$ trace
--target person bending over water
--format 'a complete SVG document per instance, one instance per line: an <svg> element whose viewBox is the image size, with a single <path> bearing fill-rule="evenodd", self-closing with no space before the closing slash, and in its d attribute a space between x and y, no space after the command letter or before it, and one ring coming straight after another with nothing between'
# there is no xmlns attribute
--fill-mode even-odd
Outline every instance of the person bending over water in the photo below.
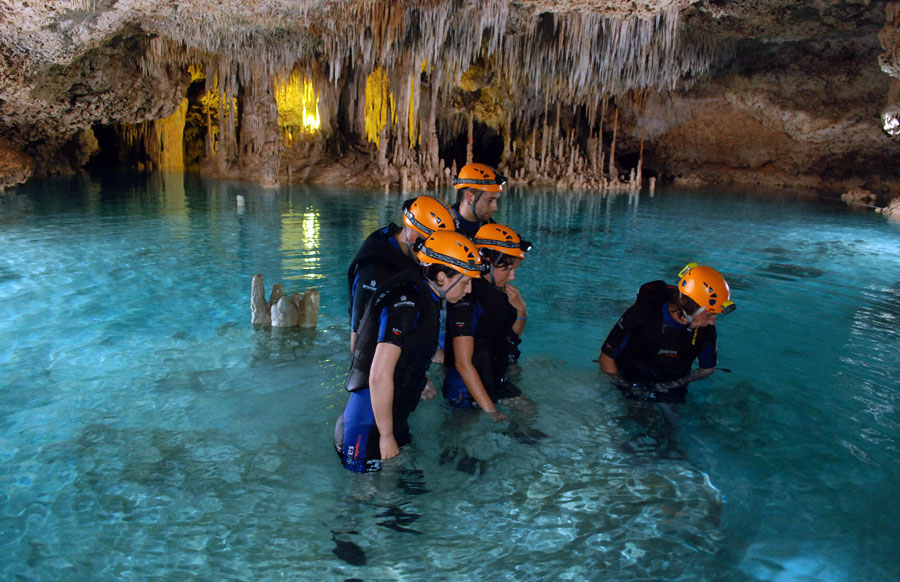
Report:
<svg viewBox="0 0 900 582"><path fill-rule="evenodd" d="M400 448L412 441L407 419L418 403L424 377L438 344L441 300L453 304L470 291L472 279L480 277L483 266L475 245L459 233L441 230L435 232L419 246L416 256L423 266L420 270L406 269L390 278L378 287L361 320L346 389L352 394L337 421L334 434L336 451L346 469L358 472L379 471L383 461L398 456Z"/></svg>
<svg viewBox="0 0 900 582"><path fill-rule="evenodd" d="M673 287L660 280L643 284L639 291L636 302L625 312L612 329L603 345L599 359L600 369L608 375L627 399L661 402L685 402L688 383L706 378L714 372L717 361L716 334L715 322L718 315L729 313L737 307L730 298L730 289L724 277L713 268L690 263L680 272L678 284ZM700 367L691 369L695 359Z"/></svg>
<svg viewBox="0 0 900 582"><path fill-rule="evenodd" d="M652 281L641 286L635 303L619 319L604 342L599 360L601 370L609 376L625 397L629 417L645 428L645 432L632 438L625 447L633 452L653 452L670 457L681 456L674 443L677 405L685 401L688 385L693 381L707 378L714 372L717 361L716 334L715 322L718 315L732 312L736 307L730 296L730 289L723 276L713 268L690 263L679 274L680 280L674 288L663 281ZM698 360L698 368L692 369L694 360Z"/></svg>
<svg viewBox="0 0 900 582"><path fill-rule="evenodd" d="M498 202L507 178L489 166L484 164L474 163L463 166L454 180L454 185L458 192L457 202L452 206L458 220L457 230L469 237L473 237L482 225L493 222L492 216L498 209Z"/></svg>
<svg viewBox="0 0 900 582"><path fill-rule="evenodd" d="M532 247L531 243L524 241L512 228L493 223L484 225L477 231L474 242L488 268L480 279L473 282L472 292L448 309L447 328L448 345L445 355L446 371L444 385L444 394L453 406L461 408L481 408L495 421L508 420L508 416L496 410L496 401L521 396L521 391L507 379L506 374L510 361L519 356L517 347L526 322L526 305L518 290L509 283L515 279L516 270Z"/></svg>
<svg viewBox="0 0 900 582"><path fill-rule="evenodd" d="M348 286L350 301L351 353L355 344L361 317L377 287L389 277L404 269L416 268L417 264L412 247L417 240L426 238L438 230L456 231L457 224L450 208L441 200L428 196L422 196L403 202L403 228L392 223L370 234L359 249L348 269Z"/></svg>

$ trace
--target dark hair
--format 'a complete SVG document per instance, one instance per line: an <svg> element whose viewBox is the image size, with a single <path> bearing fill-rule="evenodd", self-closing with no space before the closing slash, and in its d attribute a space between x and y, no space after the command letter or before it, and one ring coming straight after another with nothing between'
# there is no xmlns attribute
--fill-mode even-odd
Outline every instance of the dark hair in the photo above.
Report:
<svg viewBox="0 0 900 582"><path fill-rule="evenodd" d="M500 252L494 249L484 248L480 249L480 253L485 260L490 263L492 267L502 268L507 266L513 264L517 257Z"/></svg>
<svg viewBox="0 0 900 582"><path fill-rule="evenodd" d="M424 266L424 273L427 279L436 282L439 273L443 273L449 277L451 277L459 272L450 267L442 264L430 264Z"/></svg>

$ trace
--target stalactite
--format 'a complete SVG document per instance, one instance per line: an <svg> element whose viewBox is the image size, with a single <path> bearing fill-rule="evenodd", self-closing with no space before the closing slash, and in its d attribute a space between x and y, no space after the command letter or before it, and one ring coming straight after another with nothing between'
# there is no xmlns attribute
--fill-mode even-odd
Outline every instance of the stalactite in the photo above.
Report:
<svg viewBox="0 0 900 582"><path fill-rule="evenodd" d="M214 156L219 169L231 168L244 154L237 145L242 120L234 99L259 79L303 77L316 87L322 140L337 126L340 113L342 126L375 143L381 166L408 169L409 185L423 179L433 186L446 179L439 153L440 139L446 147L464 133L471 141L479 109L453 107L457 84L465 71L477 62L491 79L491 87L510 109L492 126L503 135L502 164L524 172L526 177L561 178L577 173L587 183L602 184L605 161L603 138L607 99L632 91L669 90L688 79L702 79L716 60L728 60L730 48L701 37L682 35L677 1L651 17L613 18L590 12L559 13L521 18L522 9L509 0L462 3L439 0L420 2L325 2L321 0L301 0L276 5L266 17L269 32L251 25L246 11L221 9L187 21L175 13L148 27L159 36L150 41L141 66L150 74L163 68L203 62L210 91L215 91L219 108L205 110L210 126L207 157ZM609 178L617 180L614 153L618 121L614 122ZM562 126L563 107L571 107L576 121ZM465 159L480 159L469 141ZM290 147L296 135L292 128L285 136L284 144ZM421 95L421 83L427 79L427 94ZM550 104L556 104L552 126Z"/></svg>

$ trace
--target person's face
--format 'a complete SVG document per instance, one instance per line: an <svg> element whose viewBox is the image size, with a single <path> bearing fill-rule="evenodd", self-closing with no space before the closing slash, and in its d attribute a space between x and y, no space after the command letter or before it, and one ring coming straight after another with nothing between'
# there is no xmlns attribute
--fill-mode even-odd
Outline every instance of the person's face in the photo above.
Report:
<svg viewBox="0 0 900 582"><path fill-rule="evenodd" d="M492 267L491 272L495 286L502 288L506 286L510 282L515 280L517 267L521 264L521 259L515 259L510 263L508 263L502 267Z"/></svg>
<svg viewBox="0 0 900 582"><path fill-rule="evenodd" d="M709 326L714 325L716 321L716 314L710 313L706 311L702 311L693 316L691 323L691 328L697 328Z"/></svg>
<svg viewBox="0 0 900 582"><path fill-rule="evenodd" d="M473 200L478 197L478 201L475 203L473 212L477 220L485 222L490 220L494 212L498 211L499 192L490 192L473 190L470 194ZM480 192L481 196L477 196Z"/></svg>
<svg viewBox="0 0 900 582"><path fill-rule="evenodd" d="M472 278L460 273L450 276L441 273L438 276L437 284L440 289L445 292L444 299L449 303L455 303L471 291L471 284Z"/></svg>

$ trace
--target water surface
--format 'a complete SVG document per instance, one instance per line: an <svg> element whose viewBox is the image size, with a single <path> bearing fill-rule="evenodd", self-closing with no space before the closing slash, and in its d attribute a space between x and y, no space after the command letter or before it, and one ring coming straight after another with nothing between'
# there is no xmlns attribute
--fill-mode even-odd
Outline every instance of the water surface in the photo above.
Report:
<svg viewBox="0 0 900 582"><path fill-rule="evenodd" d="M367 233L397 217L401 195L304 187L262 190L254 186L161 173L31 182L0 195L0 446L0 577L5 580L726 580L821 581L898 580L898 378L900 357L900 228L878 216L805 195L664 191L635 197L520 191L505 193L497 217L536 243L517 280L530 309L517 383L536 405L533 417L515 411L512 426L452 410L439 400L423 403L411 418L415 442L380 475L355 475L342 469L331 445L333 422L347 398L343 386L349 361L345 267ZM670 279L691 259L719 267L731 283L738 310L719 323L720 373L691 387L667 449L633 446L642 428L626 418L626 405L591 363L609 329L647 279ZM316 331L256 329L249 324L250 279L257 272L295 292L315 285L323 295Z"/></svg>

